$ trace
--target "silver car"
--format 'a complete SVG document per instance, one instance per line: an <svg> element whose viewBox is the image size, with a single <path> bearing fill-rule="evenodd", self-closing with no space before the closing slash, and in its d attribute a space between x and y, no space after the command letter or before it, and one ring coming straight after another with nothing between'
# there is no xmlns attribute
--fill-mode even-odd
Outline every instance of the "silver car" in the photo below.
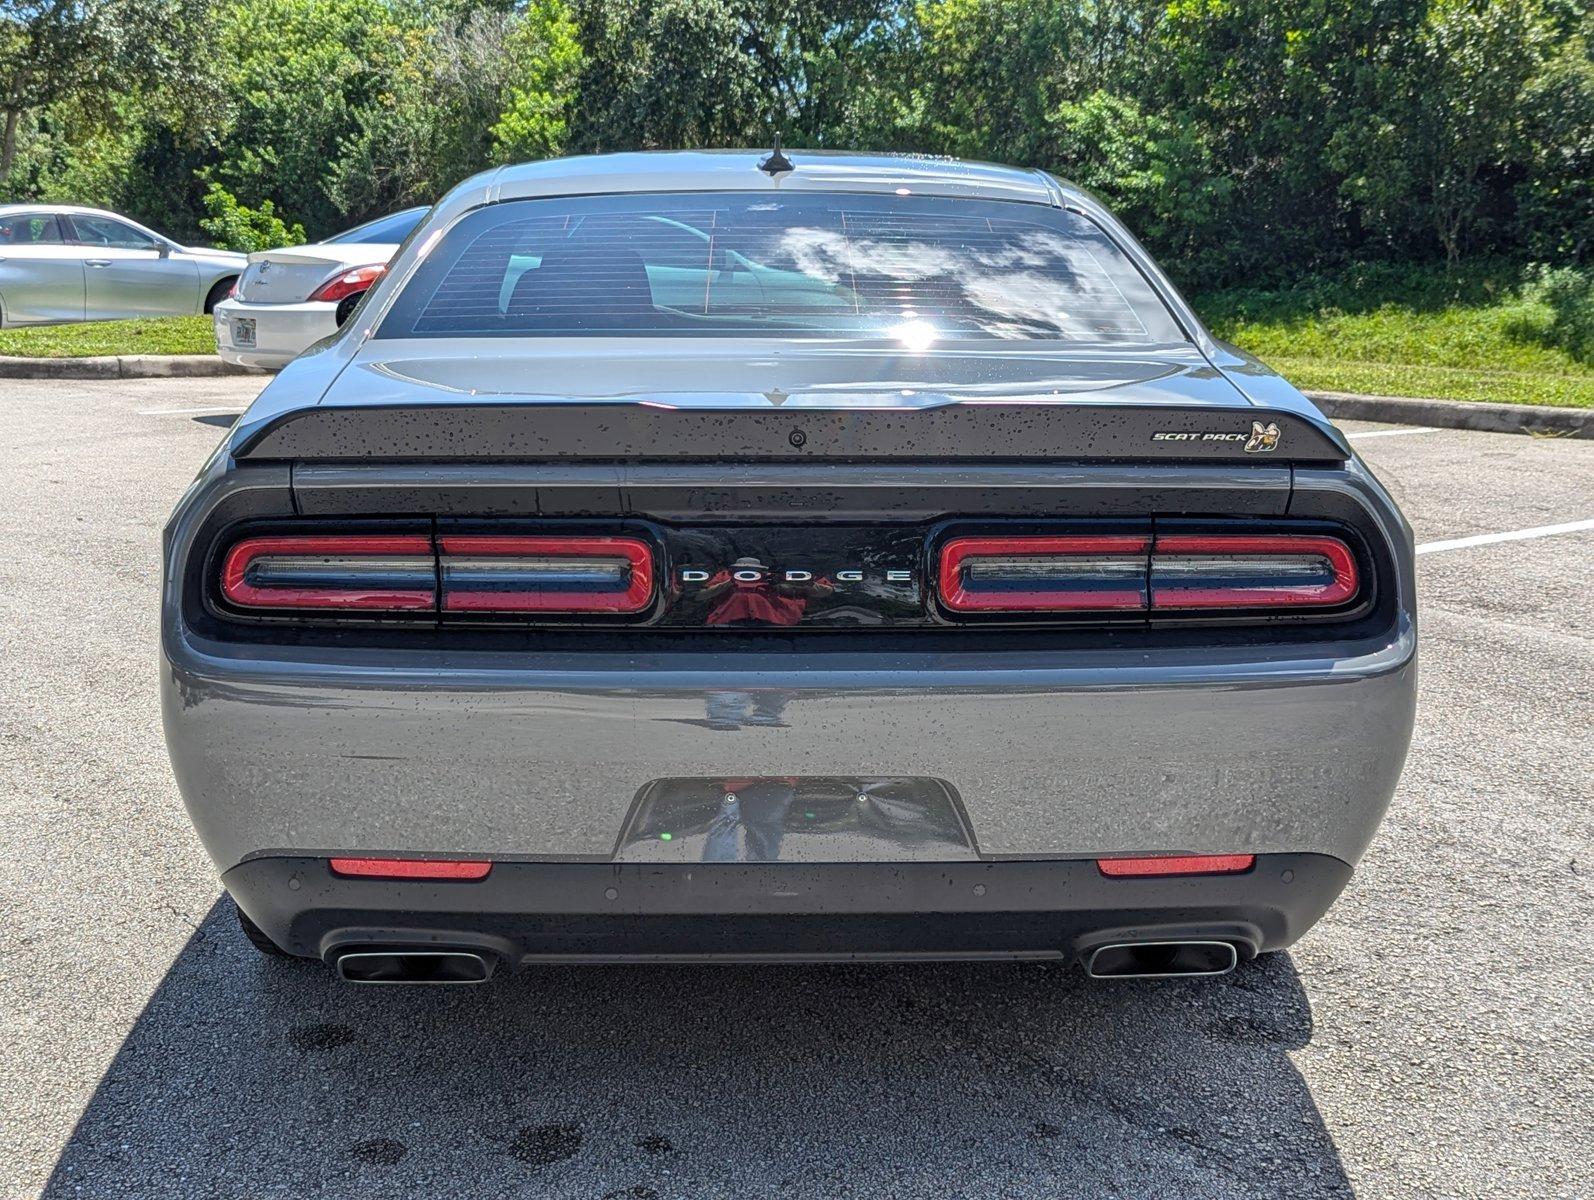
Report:
<svg viewBox="0 0 1594 1200"><path fill-rule="evenodd" d="M724 152L598 156L507 167L464 182L434 209L341 331L291 362L239 420L180 502L165 533L162 706L175 777L247 934L262 951L324 960L348 981L468 983L535 961L1035 957L1075 961L1100 978L1215 974L1296 941L1344 888L1390 802L1411 738L1417 676L1412 535L1384 488L1311 402L1258 361L1214 340L1130 234L1089 195L1040 172L917 157Z"/></svg>
<svg viewBox="0 0 1594 1200"><path fill-rule="evenodd" d="M277 370L314 342L335 332L345 322L401 244L429 210L416 206L370 221L321 242L257 252L249 256L248 265L231 296L214 307L213 317L218 353L223 360L245 366Z"/></svg>
<svg viewBox="0 0 1594 1200"><path fill-rule="evenodd" d="M125 217L104 210L62 205L0 205L0 326L36 325L153 316L180 316L209 313L226 294L246 264L245 256L235 252L183 246Z"/></svg>

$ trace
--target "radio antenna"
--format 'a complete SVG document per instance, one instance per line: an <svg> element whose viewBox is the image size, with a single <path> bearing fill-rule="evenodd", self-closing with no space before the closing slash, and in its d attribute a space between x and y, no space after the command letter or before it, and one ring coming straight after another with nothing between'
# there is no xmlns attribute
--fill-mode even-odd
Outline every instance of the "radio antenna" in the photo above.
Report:
<svg viewBox="0 0 1594 1200"><path fill-rule="evenodd" d="M758 164L759 169L773 176L794 170L794 164L782 153L780 136L778 132L774 135L772 153Z"/></svg>

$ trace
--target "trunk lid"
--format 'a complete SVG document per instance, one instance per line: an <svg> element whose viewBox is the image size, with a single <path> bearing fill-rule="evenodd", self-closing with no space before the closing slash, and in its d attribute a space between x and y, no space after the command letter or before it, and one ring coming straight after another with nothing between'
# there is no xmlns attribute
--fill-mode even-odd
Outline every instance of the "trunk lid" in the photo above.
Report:
<svg viewBox="0 0 1594 1200"><path fill-rule="evenodd" d="M247 416L235 430L234 452L239 458L311 460L595 460L910 461L1143 459L1214 461L1341 461L1350 455L1339 434L1303 399L1297 407L1255 405L1192 347L1042 350L992 346L917 354L871 344L821 345L621 339L583 338L540 342L533 351L506 339L484 354L482 340L370 342L312 406Z"/></svg>
<svg viewBox="0 0 1594 1200"><path fill-rule="evenodd" d="M271 304L299 303L305 301L315 289L336 273L358 266L386 263L397 246L362 244L314 244L257 252L249 255L248 265L240 279L236 298L246 303Z"/></svg>

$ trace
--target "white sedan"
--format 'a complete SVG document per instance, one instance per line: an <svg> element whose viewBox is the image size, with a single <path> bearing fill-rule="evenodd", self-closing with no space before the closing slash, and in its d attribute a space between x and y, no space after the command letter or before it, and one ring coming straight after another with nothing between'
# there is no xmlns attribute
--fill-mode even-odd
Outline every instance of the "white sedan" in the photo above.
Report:
<svg viewBox="0 0 1594 1200"><path fill-rule="evenodd" d="M231 295L213 308L218 354L226 361L247 367L280 369L311 344L337 331L386 266L396 250L429 210L417 206L368 222L321 242L254 253Z"/></svg>
<svg viewBox="0 0 1594 1200"><path fill-rule="evenodd" d="M246 256L236 252L183 246L117 213L77 206L41 204L0 205L0 326L41 325L136 317L210 314L246 266Z"/></svg>

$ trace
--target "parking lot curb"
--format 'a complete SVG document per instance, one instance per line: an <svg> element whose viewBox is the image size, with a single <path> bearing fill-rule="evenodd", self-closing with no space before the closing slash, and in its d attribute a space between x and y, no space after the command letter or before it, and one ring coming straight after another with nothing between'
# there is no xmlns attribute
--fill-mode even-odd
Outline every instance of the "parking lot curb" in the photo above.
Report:
<svg viewBox="0 0 1594 1200"><path fill-rule="evenodd" d="M1391 397L1316 391L1305 393L1330 418L1494 432L1540 434L1594 439L1594 409L1587 409Z"/></svg>
<svg viewBox="0 0 1594 1200"><path fill-rule="evenodd" d="M0 377L26 379L111 379L232 376L252 373L250 369L228 363L213 355L129 355L71 358L0 357Z"/></svg>

